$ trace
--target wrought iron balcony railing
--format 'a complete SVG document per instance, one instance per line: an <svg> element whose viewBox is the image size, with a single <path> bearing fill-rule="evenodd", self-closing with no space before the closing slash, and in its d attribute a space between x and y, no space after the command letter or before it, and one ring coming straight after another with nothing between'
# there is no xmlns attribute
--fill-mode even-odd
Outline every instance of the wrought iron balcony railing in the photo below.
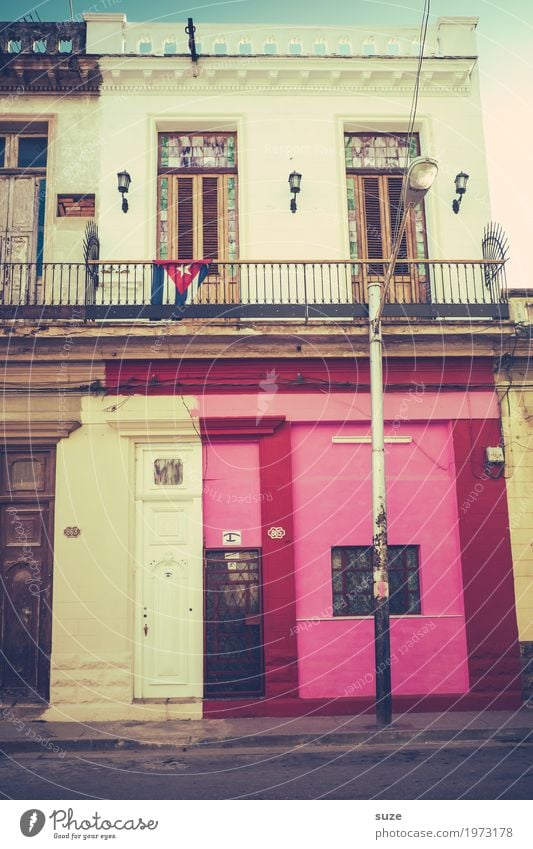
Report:
<svg viewBox="0 0 533 849"><path fill-rule="evenodd" d="M370 280L384 278L387 262L379 260L353 262L341 261L294 261L280 262L254 261L218 262L211 265L207 278L196 292L191 292L186 307L176 305L176 287L161 267L149 262L96 261L88 263L0 264L0 319L118 320L199 318L230 319L316 319L325 318L348 319L367 317L367 288ZM500 261L402 260L397 263L384 313L385 317L426 318L508 318L505 264Z"/></svg>

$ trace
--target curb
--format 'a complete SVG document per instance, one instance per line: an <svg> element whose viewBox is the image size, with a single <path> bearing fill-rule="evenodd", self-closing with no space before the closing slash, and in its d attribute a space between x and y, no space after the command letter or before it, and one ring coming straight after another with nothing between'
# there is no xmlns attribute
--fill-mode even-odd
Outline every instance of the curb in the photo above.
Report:
<svg viewBox="0 0 533 849"><path fill-rule="evenodd" d="M88 750L93 751L178 749L183 751L204 750L260 748L291 749L299 747L342 746L349 748L359 745L370 746L388 744L405 743L420 747L433 742L466 743L477 743L484 741L511 743L533 743L533 730L529 728L510 729L463 729L455 732L447 730L426 732L422 731L384 730L370 729L366 732L314 735L310 734L290 735L252 735L239 738L188 738L160 741L126 739L118 737L92 737L72 739L48 738L42 744L35 740L12 740L0 742L0 754L35 752L52 752L52 746L66 752Z"/></svg>

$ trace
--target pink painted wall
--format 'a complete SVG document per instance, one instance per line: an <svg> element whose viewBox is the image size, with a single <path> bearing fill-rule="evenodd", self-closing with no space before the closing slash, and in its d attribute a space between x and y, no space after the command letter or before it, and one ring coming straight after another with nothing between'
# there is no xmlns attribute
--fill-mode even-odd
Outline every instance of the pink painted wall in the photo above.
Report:
<svg viewBox="0 0 533 849"><path fill-rule="evenodd" d="M204 417L229 416L268 416L285 415L289 421L334 422L362 421L368 424L370 420L370 396L368 392L354 393L335 393L326 386L323 393L299 393L294 395L283 392L275 392L270 388L266 391L253 394L216 395L206 394L198 398L197 414ZM395 421L401 424L411 420L442 420L499 418L496 396L492 391L461 392L457 391L433 392L411 387L403 391L385 393L384 404L385 416L391 423Z"/></svg>
<svg viewBox="0 0 533 849"><path fill-rule="evenodd" d="M213 395L199 397L198 413L203 416L228 416L285 415L292 423L294 499L295 564L300 695L308 699L374 695L373 621L368 618L332 617L331 547L335 545L369 545L372 538L371 519L370 444L332 445L332 435L369 435L369 394L291 394L269 392L268 400L257 394ZM460 693L468 690L467 654L464 623L460 552L451 435L448 419L498 418L497 403L493 392L404 392L386 394L385 411L388 435L413 436L413 443L387 445L389 543L420 545L422 616L392 619L392 679L395 694ZM270 495L260 491L257 444L213 444L206 449L208 458L204 500L206 547L220 547L222 529L243 529L243 546L260 547L260 500Z"/></svg>
<svg viewBox="0 0 533 849"><path fill-rule="evenodd" d="M261 499L270 497L270 493L261 493L259 469L259 448L257 443L214 443L204 446L204 478L203 501L205 547L216 548L222 546L222 530L242 530L242 547L261 547Z"/></svg>
<svg viewBox="0 0 533 849"><path fill-rule="evenodd" d="M337 545L368 545L372 538L371 515L370 444L332 445L333 434L367 435L367 424L344 424L293 424L294 519L300 691L301 697L322 698L374 694L373 621L368 618L332 617L331 547ZM388 435L410 435L413 443L387 445L389 544L419 544L422 616L394 618L392 631L393 687L398 694L465 692L468 684L455 484L452 472L453 457L449 425L439 422L387 428ZM424 633L414 640L417 631Z"/></svg>

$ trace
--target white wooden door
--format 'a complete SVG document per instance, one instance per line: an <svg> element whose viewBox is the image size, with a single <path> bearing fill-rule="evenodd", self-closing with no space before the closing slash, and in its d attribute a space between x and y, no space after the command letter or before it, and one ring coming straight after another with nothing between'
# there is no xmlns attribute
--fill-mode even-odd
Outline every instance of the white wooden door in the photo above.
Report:
<svg viewBox="0 0 533 849"><path fill-rule="evenodd" d="M23 264L15 267L10 271L5 269L2 278L2 299L4 303L17 304L26 302L30 285L35 278L35 269L25 264L36 262L38 219L39 178L28 176L0 177L0 262Z"/></svg>
<svg viewBox="0 0 533 849"><path fill-rule="evenodd" d="M203 690L203 615L202 560L201 471L201 448L200 443L137 447L137 608L136 624L137 663L135 695L139 698L186 698L201 697Z"/></svg>

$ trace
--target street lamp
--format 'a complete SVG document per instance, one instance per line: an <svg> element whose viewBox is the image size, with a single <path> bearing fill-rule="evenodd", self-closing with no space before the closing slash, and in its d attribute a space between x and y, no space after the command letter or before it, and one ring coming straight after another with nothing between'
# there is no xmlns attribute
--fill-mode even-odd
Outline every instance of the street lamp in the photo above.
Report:
<svg viewBox="0 0 533 849"><path fill-rule="evenodd" d="M392 717L391 669L389 605L388 550L383 399L383 382L382 313L392 278L408 216L412 207L421 202L437 175L438 165L433 158L418 157L412 161L404 178L402 196L404 200L404 210L383 283L372 277L368 284L370 379L371 405L372 479L373 555L373 577L376 697L376 721L379 726L390 725Z"/></svg>
<svg viewBox="0 0 533 849"><path fill-rule="evenodd" d="M288 180L290 187L290 191L293 196L291 199L290 206L291 212L295 213L297 209L296 196L300 191L302 175L294 170L289 176Z"/></svg>
<svg viewBox="0 0 533 849"><path fill-rule="evenodd" d="M117 179L118 183L117 187L120 194L122 198L122 203L121 207L123 212L127 214L128 208L128 202L126 196L128 192L131 181L131 177L127 171L123 169L123 171L117 173Z"/></svg>

